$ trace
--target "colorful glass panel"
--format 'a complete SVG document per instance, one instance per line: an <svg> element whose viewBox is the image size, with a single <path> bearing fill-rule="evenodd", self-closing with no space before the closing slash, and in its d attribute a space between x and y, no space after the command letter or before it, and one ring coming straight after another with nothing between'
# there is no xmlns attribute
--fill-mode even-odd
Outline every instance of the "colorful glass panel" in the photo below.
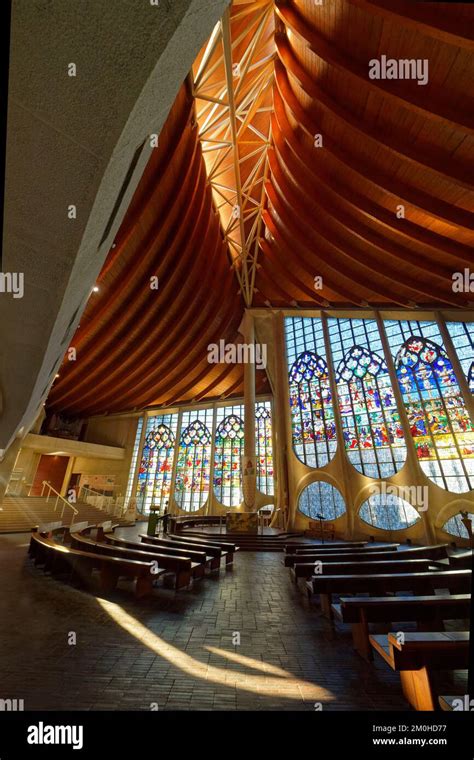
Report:
<svg viewBox="0 0 474 760"><path fill-rule="evenodd" d="M383 354L383 349L376 320L342 319L331 319L327 321L336 375L337 390L343 430L343 435L348 458L357 470L367 476L375 478L389 477L398 471L406 460L406 448L402 426L387 366Z"/></svg>
<svg viewBox="0 0 474 760"><path fill-rule="evenodd" d="M337 447L336 429L328 370L326 360L322 323L320 318L292 318L285 319L287 355L290 367L289 382L293 448L298 459L310 467L319 468L325 466L333 457Z"/></svg>
<svg viewBox="0 0 474 760"><path fill-rule="evenodd" d="M244 434L243 407L222 407L217 410L217 421L214 464L214 492L218 500L226 506L238 506L242 501L241 468L241 460L244 450Z"/></svg>
<svg viewBox="0 0 474 760"><path fill-rule="evenodd" d="M474 394L474 323L470 322L447 322L446 325L456 352L458 358L468 381L470 392Z"/></svg>
<svg viewBox="0 0 474 760"><path fill-rule="evenodd" d="M394 358L396 371L410 426L412 436L421 468L433 482L451 492L461 493L472 489L474 484L474 431L459 386L454 370L444 348L438 325L434 322L404 321L385 321L385 328Z"/></svg>
<svg viewBox="0 0 474 760"><path fill-rule="evenodd" d="M137 490L137 504L141 512L147 513L153 507L163 510L169 501L171 485L177 424L177 414L149 417L147 424L138 477Z"/></svg>
<svg viewBox="0 0 474 760"><path fill-rule="evenodd" d="M210 476L211 434L213 415L213 409L205 409L182 413L181 432L178 453L174 496L179 508L189 512L198 511L208 499Z"/></svg>
<svg viewBox="0 0 474 760"><path fill-rule="evenodd" d="M268 495L274 495L273 445L272 442L272 413L270 400L262 402L257 402L255 413L256 431L257 482L257 487L259 491Z"/></svg>

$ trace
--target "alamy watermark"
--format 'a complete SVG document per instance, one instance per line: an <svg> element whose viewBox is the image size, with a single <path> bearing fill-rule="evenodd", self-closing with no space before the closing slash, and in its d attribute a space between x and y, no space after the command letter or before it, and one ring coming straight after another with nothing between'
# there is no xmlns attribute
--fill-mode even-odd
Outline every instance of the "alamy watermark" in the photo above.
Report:
<svg viewBox="0 0 474 760"><path fill-rule="evenodd" d="M16 299L21 299L24 295L24 273L10 272L0 272L0 294L5 293L11 294Z"/></svg>
<svg viewBox="0 0 474 760"><path fill-rule="evenodd" d="M396 499L400 498L412 505L419 512L424 512L428 510L429 490L427 486L397 486L384 483L372 485L369 489L369 500L374 497L382 496L386 501L387 497L396 504Z"/></svg>
<svg viewBox="0 0 474 760"><path fill-rule="evenodd" d="M241 343L239 344L227 343L222 339L217 343L212 343L207 346L208 356L208 363L215 364L221 363L226 364L255 364L258 369L265 369L267 365L267 348L266 344L250 343L252 344Z"/></svg>
<svg viewBox="0 0 474 760"><path fill-rule="evenodd" d="M372 80L376 79L403 80L409 79L416 80L418 85L425 85L428 83L429 71L429 63L428 59L397 59L389 58L385 55L381 55L380 59L371 59L369 62L369 78Z"/></svg>
<svg viewBox="0 0 474 760"><path fill-rule="evenodd" d="M455 293L465 292L469 293L474 293L474 272L471 272L469 268L464 268L463 272L454 272L452 275L452 291Z"/></svg>

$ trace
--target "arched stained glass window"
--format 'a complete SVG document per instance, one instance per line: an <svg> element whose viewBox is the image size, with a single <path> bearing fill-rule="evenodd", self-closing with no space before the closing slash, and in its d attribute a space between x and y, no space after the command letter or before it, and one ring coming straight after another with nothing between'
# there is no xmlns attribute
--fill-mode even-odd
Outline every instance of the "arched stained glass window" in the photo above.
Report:
<svg viewBox="0 0 474 760"><path fill-rule="evenodd" d="M395 358L395 365L420 466L429 478L438 485L450 491L458 493L470 490L474 484L474 433L453 368L445 351L441 345L426 337L412 334L404 341Z"/></svg>
<svg viewBox="0 0 474 760"><path fill-rule="evenodd" d="M271 405L270 401L265 401L257 403L255 412L256 434L257 479L257 487L262 493L273 496L274 488L273 454L272 435L272 426Z"/></svg>
<svg viewBox="0 0 474 760"><path fill-rule="evenodd" d="M169 500L173 465L175 440L177 423L177 414L148 418L138 477L137 490L137 504L142 512L149 512L151 505L163 509L167 500Z"/></svg>
<svg viewBox="0 0 474 760"><path fill-rule="evenodd" d="M181 432L178 454L174 495L178 506L185 511L191 512L199 510L207 500L209 490L211 443L211 433L213 413L213 409L207 409L191 412L183 412L182 419Z"/></svg>
<svg viewBox="0 0 474 760"><path fill-rule="evenodd" d="M242 501L241 472L241 460L244 450L244 423L241 414L241 406L226 415L227 408L225 407L217 410L219 416L226 414L217 424L215 446L214 483L214 492L218 500L226 506L238 506Z"/></svg>
<svg viewBox="0 0 474 760"><path fill-rule="evenodd" d="M458 358L468 381L470 392L474 394L474 322L446 322L446 325L457 354Z"/></svg>
<svg viewBox="0 0 474 760"><path fill-rule="evenodd" d="M396 495L390 494L373 494L360 506L359 515L362 520L372 526L381 529L392 531L405 529L410 527L421 519L418 511L411 505L403 499Z"/></svg>
<svg viewBox="0 0 474 760"><path fill-rule="evenodd" d="M406 458L406 448L403 431L393 389L385 360L376 320L329 319L328 324L336 376L337 389L346 451L349 459L356 469L366 476L376 478L389 477L399 470Z"/></svg>
<svg viewBox="0 0 474 760"><path fill-rule="evenodd" d="M442 529L451 535L461 538L469 539L469 535L467 529L462 521L460 514L457 514L447 520ZM468 513L468 517L471 521L473 527L474 529L474 513L470 512L472 513Z"/></svg>
<svg viewBox="0 0 474 760"><path fill-rule="evenodd" d="M290 403L292 418L293 442L294 450L300 461L312 467L322 467L329 462L336 448L336 430L333 416L332 401L327 364L323 358L309 351L304 351L297 359L291 368L289 376L290 396Z"/></svg>
<svg viewBox="0 0 474 760"><path fill-rule="evenodd" d="M308 466L316 468L324 467L334 456L337 446L337 441L332 399L327 366L322 322L320 318L306 318L290 317L285 319L285 327L288 364L290 368L289 377L290 403L292 426L293 449L298 459Z"/></svg>
<svg viewBox="0 0 474 760"><path fill-rule="evenodd" d="M298 509L306 516L315 520L319 519L319 515L325 520L334 520L341 516L346 512L346 508L344 500L339 490L330 484L324 481L312 482L301 492L298 502Z"/></svg>

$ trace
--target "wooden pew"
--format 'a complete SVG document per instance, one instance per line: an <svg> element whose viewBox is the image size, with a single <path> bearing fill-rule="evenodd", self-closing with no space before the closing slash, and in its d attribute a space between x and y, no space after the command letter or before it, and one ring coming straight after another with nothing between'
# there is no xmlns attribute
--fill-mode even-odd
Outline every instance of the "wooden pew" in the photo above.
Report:
<svg viewBox="0 0 474 760"><path fill-rule="evenodd" d="M324 554L330 556L337 554L353 556L352 555L379 553L386 553L396 551L401 544L396 543L380 545L368 545L363 547L331 549L325 549L322 546L323 552L318 550L322 547L304 548L296 549L294 554L306 555L316 553Z"/></svg>
<svg viewBox="0 0 474 760"><path fill-rule="evenodd" d="M203 551L219 560L224 559L226 566L233 564L234 552L239 549L230 543L230 550L223 549L221 545L203 541L197 542L179 538L164 538L148 536L144 534L139 534L142 543L153 545L159 547L174 547L179 550L186 551Z"/></svg>
<svg viewBox="0 0 474 760"><path fill-rule="evenodd" d="M443 621L449 619L469 619L471 594L447 595L376 597L342 597L339 604L332 604L333 615L344 623L351 625L354 648L363 657L368 660L373 659L373 651L369 639L368 623L392 623L396 621L412 621L417 623L419 630L443 630Z"/></svg>
<svg viewBox="0 0 474 760"><path fill-rule="evenodd" d="M473 549L462 552L449 555L449 565L454 569L473 569Z"/></svg>
<svg viewBox="0 0 474 760"><path fill-rule="evenodd" d="M435 569L431 564L431 560L427 559L409 559L405 560L399 559L400 560L378 561L349 561L333 563L320 560L316 563L296 563L290 569L290 573L297 584L299 578L309 578L315 575L358 575L387 573L416 572L425 572L431 569ZM315 573L315 567L320 568Z"/></svg>
<svg viewBox="0 0 474 760"><path fill-rule="evenodd" d="M136 581L135 594L137 599L152 594L154 580L161 575L164 571L155 572L155 567L152 561L133 560L122 558L103 556L93 552L80 550L56 543L51 539L33 532L30 542L30 553L36 564L44 565L45 571L49 571L53 574L66 574L70 580L75 580L90 587L92 579L92 570L98 569L100 577L100 590L106 592L111 591L116 587L119 577L124 576Z"/></svg>
<svg viewBox="0 0 474 760"><path fill-rule="evenodd" d="M170 536L166 535L162 536L155 536L151 538L169 539L189 543L197 543L221 547L225 551L229 551L234 552L239 550L239 547L233 542L227 540L221 541L218 534L213 537L205 538L201 536L195 536L184 534ZM147 534L140 534L140 536L145 535L145 537L150 538Z"/></svg>
<svg viewBox="0 0 474 760"><path fill-rule="evenodd" d="M388 592L411 592L416 595L429 595L440 589L448 589L450 593L462 594L470 593L472 572L468 570L450 570L446 571L433 571L413 573L355 575L324 575L314 576L306 584L309 599L314 594L320 594L321 606L323 613L332 620L332 594L348 594L367 593L373 596L382 596Z"/></svg>
<svg viewBox="0 0 474 760"><path fill-rule="evenodd" d="M286 567L291 567L296 564L320 561L335 563L349 561L382 561L397 560L420 559L441 560L447 556L446 545L428 547L417 547L409 549L396 551L349 553L329 552L286 554L283 561Z"/></svg>
<svg viewBox="0 0 474 760"><path fill-rule="evenodd" d="M203 564L212 572L218 570L220 566L220 558L206 553L205 548L198 549L198 545L191 547L168 545L159 545L129 541L118 537L112 534L104 534L106 544L136 551L144 552L159 553L171 555L186 555L193 561Z"/></svg>
<svg viewBox="0 0 474 760"><path fill-rule="evenodd" d="M180 554L175 553L171 554L153 553L144 551L143 553L127 548L123 548L102 542L96 542L79 535L73 535L72 540L73 548L79 548L95 552L100 555L111 556L127 559L144 559L142 554L146 555L147 560L155 563L159 569L175 575L175 590L189 587L192 579L197 580L204 577L204 567L205 555L201 555L201 562L192 561L190 557L184 553Z"/></svg>
<svg viewBox="0 0 474 760"><path fill-rule="evenodd" d="M424 633L405 633L402 641L395 632L387 635L370 635L370 642L375 651L385 660L392 669L399 672L404 696L412 707L419 711L434 711L436 703L432 682L432 672L436 670L457 669L466 669L469 663L469 632L426 632Z"/></svg>
<svg viewBox="0 0 474 760"><path fill-rule="evenodd" d="M303 549L307 548L320 550L343 549L360 548L365 546L369 543L365 541L353 542L336 542L325 544L314 542L315 543L307 542L288 542L284 547L285 552L288 551L292 553L294 549Z"/></svg>

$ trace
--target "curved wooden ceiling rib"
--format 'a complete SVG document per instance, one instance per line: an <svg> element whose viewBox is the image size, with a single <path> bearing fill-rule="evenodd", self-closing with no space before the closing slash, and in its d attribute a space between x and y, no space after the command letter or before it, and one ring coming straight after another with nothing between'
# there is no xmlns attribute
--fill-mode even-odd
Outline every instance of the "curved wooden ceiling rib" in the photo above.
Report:
<svg viewBox="0 0 474 760"><path fill-rule="evenodd" d="M222 339L227 343L236 341L243 308L209 188L193 116L193 103L186 86L182 87L160 137L159 146L154 152L139 184L98 281L99 293L92 295L72 343L77 353L76 363L65 360L48 399L48 408L71 415L88 415L124 411L180 401L209 400L243 393L243 369L241 365L210 365L207 360L207 345ZM258 392L269 392L264 373L258 372ZM159 277L159 291L150 291L150 279L154 274Z"/></svg>
<svg viewBox="0 0 474 760"><path fill-rule="evenodd" d="M474 110L464 109L457 110L437 97L432 97L428 104L423 94L414 88L408 88L396 80L392 80L386 84L385 80L369 79L367 75L367 67L357 61L349 55L341 52L334 38L328 41L296 10L294 2L283 0L276 0L276 11L286 28L298 35L315 55L323 59L326 63L339 69L345 77L353 78L355 84L378 91L385 97L392 101L394 105L398 105L418 113L425 119L469 133L474 135L474 119L469 116ZM410 57L417 58L414 53Z"/></svg>
<svg viewBox="0 0 474 760"><path fill-rule="evenodd" d="M286 206L289 214L296 204L301 210L299 222L302 227L301 234L303 240L312 233L311 226L306 220L318 219L318 233L329 243L334 243L344 257L344 249L350 250L350 246L359 240L359 251L354 250L346 264L342 260L339 268L345 271L351 271L350 265L352 257L358 266L359 274L353 268L351 274L353 280L369 282L363 272L366 268L373 280L377 282L376 290L385 302L393 300L393 283L398 291L405 294L405 300L399 305L408 306L420 293L428 300L434 299L444 304L450 298L445 289L432 282L420 283L420 277L426 276L426 271L430 262L426 261L424 267L413 261L410 252L403 252L382 239L377 245L370 241L367 236L361 240L354 229L350 230L351 234L350 243L346 242L347 236L342 237L341 232L348 229L339 216L334 225L330 225L331 213L320 214L327 211L317 200L310 200L310 185L302 174L298 193L294 192L286 181L278 163L270 156L273 185L278 194L280 208ZM444 271L444 276L433 270L431 280L439 279L441 285L445 285L449 272ZM385 267L374 276L381 253L384 257ZM401 258L406 266L402 272L399 265ZM321 246L315 246L315 251L321 252ZM452 296L453 306L455 301Z"/></svg>
<svg viewBox="0 0 474 760"><path fill-rule="evenodd" d="M437 260L433 256L442 256L448 260L453 259L452 266L468 264L472 261L472 248L454 241L428 229L419 226L407 219L398 219L382 206L375 203L355 190L335 179L334 175L319 166L317 170L313 166L314 154L297 139L288 122L282 100L276 90L275 97L274 118L272 130L274 143L279 155L283 155L287 145L291 152L290 164L294 162L298 167L297 177L308 176L319 188L323 187L335 208L341 207L358 219L362 219L374 229L397 243L408 246L416 255L425 254L432 262Z"/></svg>
<svg viewBox="0 0 474 760"><path fill-rule="evenodd" d="M392 209L398 201L411 207L436 221L440 221L445 226L438 228L451 234L460 227L474 232L474 215L470 212L441 200L433 194L429 194L395 178L395 176L379 170L372 161L369 165L353 152L345 149L327 134L324 134L324 150L316 150L313 164L320 160L330 163L338 162L341 166L344 174L357 185L368 183L379 192L387 196L388 204L392 198ZM287 70L277 66L276 82L281 95L295 119L311 140L318 131L318 124L300 104L291 87Z"/></svg>
<svg viewBox="0 0 474 760"><path fill-rule="evenodd" d="M292 267L294 277L301 277L301 293L290 292L299 305L309 306L308 289L322 259L333 266L333 273L312 303L316 308L322 299L337 307L365 301L371 306L398 305L429 307L471 307L470 293L452 293L452 275L471 263L474 238L473 148L474 122L463 94L468 91L469 67L473 65L474 42L466 19L474 23L474 9L463 10L464 22L458 23L455 8L444 5L442 15L430 4L408 4L402 0L336 0L319 5L309 0L276 0L276 53L272 139L275 153L268 158L271 167L266 218L273 218L272 237L261 244L260 266L257 274L255 303L281 305L281 294L272 285L279 256L306 256L305 274ZM384 54L389 58L428 59L429 83L420 87L416 81L372 80L368 77L369 61ZM342 271L353 273L352 292L360 297L348 300ZM329 244L335 244L342 258L333 257ZM323 147L315 147L314 139L322 134ZM405 218L397 218L396 210L404 205ZM307 271L311 255L314 262L314 272ZM366 264L373 266L368 276Z"/></svg>
<svg viewBox="0 0 474 760"><path fill-rule="evenodd" d="M414 274L425 276L428 269L432 271L433 277L441 280L440 284L444 286L451 273L451 269L441 262L435 263L423 252L419 253L414 257L413 252L403 244L396 244L387 236L383 236L363 222L358 220L340 204L335 205L325 186L320 181L317 201L312 199L312 205L323 210L328 224L332 224L337 234L348 233L367 245L390 257L394 257L398 264L400 259L414 268ZM271 174L275 177L278 173L281 177L280 181L287 188L290 184L305 202L310 198L313 190L311 173L299 173L295 168L295 164L292 154L281 140L281 135L274 130L275 148L275 153L278 158L278 167L274 162L270 153L270 165L274 167ZM446 300L446 292L441 300ZM429 290L425 293L429 299Z"/></svg>

